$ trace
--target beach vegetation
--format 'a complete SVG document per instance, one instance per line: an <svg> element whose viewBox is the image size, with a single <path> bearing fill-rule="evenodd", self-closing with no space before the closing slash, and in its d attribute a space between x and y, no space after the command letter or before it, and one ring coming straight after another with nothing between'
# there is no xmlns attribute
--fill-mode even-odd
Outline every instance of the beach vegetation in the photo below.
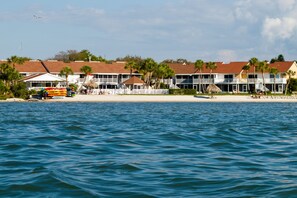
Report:
<svg viewBox="0 0 297 198"><path fill-rule="evenodd" d="M60 52L56 54L53 58L49 58L52 59L65 62L67 63L73 61L95 61L104 62L108 62L108 60L107 60L101 56L97 56L93 54L88 50L85 49L80 51L74 50L60 51Z"/></svg>
<svg viewBox="0 0 297 198"><path fill-rule="evenodd" d="M172 95L196 95L197 91L194 89L169 89L169 94Z"/></svg>
<svg viewBox="0 0 297 198"><path fill-rule="evenodd" d="M269 70L270 74L272 74L274 78L274 93L276 93L276 77L279 72L279 70L277 68L273 67L272 66Z"/></svg>
<svg viewBox="0 0 297 198"><path fill-rule="evenodd" d="M253 68L253 76L254 84L254 88L253 92L255 93L256 91L256 82L257 84L256 79L256 67L258 66L259 62L258 58L254 57L252 58L248 61L250 66Z"/></svg>
<svg viewBox="0 0 297 198"><path fill-rule="evenodd" d="M201 92L202 81L201 77L202 71L204 65L204 61L202 60L196 60L196 62L194 64L196 69L197 69L195 73L196 73L198 69L199 72L199 92Z"/></svg>
<svg viewBox="0 0 297 198"><path fill-rule="evenodd" d="M160 89L161 83L161 79L163 82L164 78L167 79L174 76L174 71L170 68L168 64L164 63L160 63L160 65L159 63L153 72L153 76L155 79L155 87L156 89Z"/></svg>
<svg viewBox="0 0 297 198"><path fill-rule="evenodd" d="M21 65L25 63L27 61L31 60L30 58L26 57L21 57L14 55L14 56L9 57L11 58L7 58L7 63L12 66L15 67L16 64Z"/></svg>
<svg viewBox="0 0 297 198"><path fill-rule="evenodd" d="M74 73L72 69L70 68L72 67L67 66L65 68L64 66L61 70L59 74L61 76L65 76L66 80L66 87L68 87L68 79L69 75L73 75Z"/></svg>
<svg viewBox="0 0 297 198"><path fill-rule="evenodd" d="M7 62L0 64L0 96L3 98L19 97L20 98L28 98L29 94L29 92L26 87L25 83L21 81L22 76L20 74L15 68L15 64L21 64L23 63L28 59L23 57L11 56L13 57L9 58Z"/></svg>
<svg viewBox="0 0 297 198"><path fill-rule="evenodd" d="M257 72L261 72L263 85L263 90L265 94L267 90L265 82L264 73L267 71L269 71L269 65L266 61L262 61L257 64L256 69Z"/></svg>
<svg viewBox="0 0 297 198"><path fill-rule="evenodd" d="M175 60L173 59L166 59L161 62L166 63L172 63L187 64L191 62L184 58L179 58Z"/></svg>
<svg viewBox="0 0 297 198"><path fill-rule="evenodd" d="M147 58L142 61L141 61L140 65L138 69L139 69L139 73L141 73L143 77L143 79L147 87L151 86L152 84L152 79L153 73L156 69L158 65L156 61L155 61L151 58Z"/></svg>
<svg viewBox="0 0 297 198"><path fill-rule="evenodd" d="M290 93L295 92L297 91L297 79L296 78L292 78L290 81L290 83L288 89L288 93L292 94Z"/></svg>
<svg viewBox="0 0 297 198"><path fill-rule="evenodd" d="M76 92L78 88L78 85L73 83L72 83L70 85L69 83L69 87L72 88L70 89Z"/></svg>
<svg viewBox="0 0 297 198"><path fill-rule="evenodd" d="M247 89L248 92L250 92L249 87L248 74L249 69L250 71L250 66L251 65L247 64L242 67L243 72L244 70L246 74Z"/></svg>
<svg viewBox="0 0 297 198"><path fill-rule="evenodd" d="M285 89L285 94L286 96L288 92L288 88L290 87L290 85L292 78L296 73L295 71L289 70L286 72L287 77L288 75L287 83Z"/></svg>
<svg viewBox="0 0 297 198"><path fill-rule="evenodd" d="M132 77L132 73L134 69L135 71L138 67L139 69L139 64L136 63L138 62L134 60L130 60L126 63L124 68L128 70L129 70L130 74L130 78Z"/></svg>
<svg viewBox="0 0 297 198"><path fill-rule="evenodd" d="M277 56L279 57L272 58L270 62L271 63L280 62L284 62L285 60L284 56L281 54L279 55Z"/></svg>
<svg viewBox="0 0 297 198"><path fill-rule="evenodd" d="M120 57L116 58L116 61L122 61L126 62L133 61L137 63L137 64L141 62L143 59L142 60L141 56L136 56L128 55L124 57Z"/></svg>

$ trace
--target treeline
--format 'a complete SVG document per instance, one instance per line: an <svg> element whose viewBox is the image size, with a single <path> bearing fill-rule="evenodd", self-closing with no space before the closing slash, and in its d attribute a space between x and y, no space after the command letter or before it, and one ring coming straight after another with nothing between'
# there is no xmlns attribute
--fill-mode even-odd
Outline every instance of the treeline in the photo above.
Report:
<svg viewBox="0 0 297 198"><path fill-rule="evenodd" d="M151 58L146 58L144 59L139 56L132 56L128 55L122 58L118 58L114 61L126 61L125 69L128 69L130 72L130 77L132 77L132 74L136 72L141 74L142 79L147 87L152 86L156 88L163 88L166 86L161 83L162 79L166 79L174 76L174 71L169 67L167 63L172 61L167 60L160 63L158 63ZM98 61L102 62L109 63L113 62L113 60L107 60L101 56L97 56L93 54L87 50L78 51L74 50L69 50L65 52L63 51L55 55L52 59L66 62L77 61ZM65 76L67 82L68 75L73 73L70 67L66 67L61 70L60 75ZM185 62L185 59L179 59L178 62ZM88 66L87 64L86 62L86 66Z"/></svg>
<svg viewBox="0 0 297 198"><path fill-rule="evenodd" d="M21 81L22 77L19 72L15 69L15 65L18 64L22 64L26 61L30 60L30 58L25 57L21 57L13 56L9 58L8 57L7 62L3 63L0 64L0 99L13 98L13 97L22 98L28 98L31 93L28 91L25 83Z"/></svg>

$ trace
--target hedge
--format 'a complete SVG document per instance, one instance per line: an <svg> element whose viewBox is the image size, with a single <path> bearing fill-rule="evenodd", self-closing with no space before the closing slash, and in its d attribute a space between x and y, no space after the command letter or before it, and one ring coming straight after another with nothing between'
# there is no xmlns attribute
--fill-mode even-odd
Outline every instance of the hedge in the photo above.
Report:
<svg viewBox="0 0 297 198"><path fill-rule="evenodd" d="M174 95L195 95L197 93L195 89L169 89L169 94Z"/></svg>

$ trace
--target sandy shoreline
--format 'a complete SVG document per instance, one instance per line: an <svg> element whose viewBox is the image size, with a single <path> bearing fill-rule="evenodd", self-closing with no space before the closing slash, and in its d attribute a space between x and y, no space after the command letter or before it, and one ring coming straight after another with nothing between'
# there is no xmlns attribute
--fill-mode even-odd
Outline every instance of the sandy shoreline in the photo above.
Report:
<svg viewBox="0 0 297 198"><path fill-rule="evenodd" d="M283 96L271 97L271 96L260 98L255 99L250 96L234 96L230 95L226 96L216 96L213 98L206 96L188 96L182 95L184 96L170 95L77 95L74 97L66 97L59 99L55 99L41 100L37 102L297 102L297 97L287 96L288 97ZM8 100L0 100L0 102L28 102L21 99L10 99Z"/></svg>
<svg viewBox="0 0 297 198"><path fill-rule="evenodd" d="M78 95L74 97L66 97L62 99L56 99L46 100L46 102L297 102L297 97L273 97L268 97L257 99L255 99L249 96L216 96L212 99L207 96L192 96L160 95Z"/></svg>

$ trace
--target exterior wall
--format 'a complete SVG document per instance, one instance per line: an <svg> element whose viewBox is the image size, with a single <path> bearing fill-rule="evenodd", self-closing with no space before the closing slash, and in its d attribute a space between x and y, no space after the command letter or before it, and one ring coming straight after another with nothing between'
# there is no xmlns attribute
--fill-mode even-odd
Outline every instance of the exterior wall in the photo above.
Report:
<svg viewBox="0 0 297 198"><path fill-rule="evenodd" d="M296 73L293 77L292 75L292 78L297 78L297 63L295 61L292 66L291 66L289 70L291 70L295 72L296 72ZM288 75L286 75L287 80L288 79Z"/></svg>
<svg viewBox="0 0 297 198"><path fill-rule="evenodd" d="M201 80L201 86L200 83L199 75L196 74L192 75L189 74L177 75L173 78L174 85L180 88L187 89L195 89L199 92L205 90L208 85L213 83L217 85L223 92L227 92L246 93L249 91L260 90L264 90L263 82L262 73L256 73L257 79L251 78L247 78L247 76L243 74L242 75L236 74L212 74L211 78L208 74L202 74L203 78ZM282 93L286 84L286 78L282 77L282 75L278 74L275 80L276 90L274 88L274 77L268 73L264 73L264 81L265 85L270 91L274 92ZM256 82L256 87L254 86Z"/></svg>

